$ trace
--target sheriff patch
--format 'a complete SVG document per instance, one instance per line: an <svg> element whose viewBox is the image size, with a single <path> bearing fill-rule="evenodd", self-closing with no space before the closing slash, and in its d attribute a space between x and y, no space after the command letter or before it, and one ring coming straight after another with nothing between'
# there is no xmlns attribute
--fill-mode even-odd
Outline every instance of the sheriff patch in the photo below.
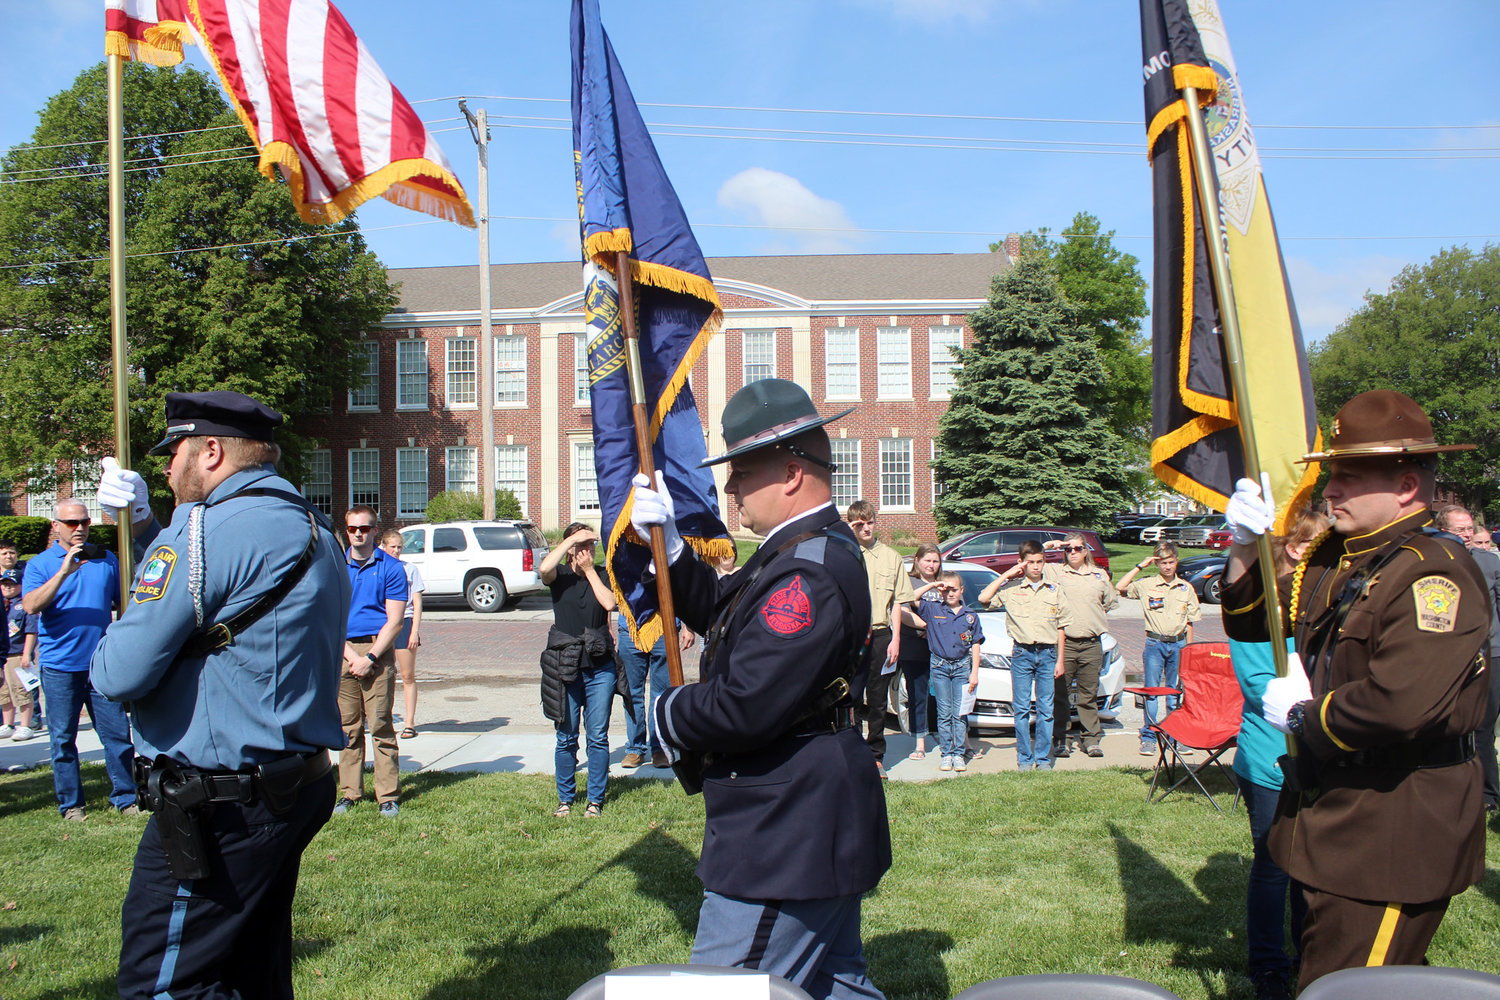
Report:
<svg viewBox="0 0 1500 1000"><path fill-rule="evenodd" d="M1457 612L1461 595L1459 586L1451 579L1439 576L1428 576L1417 580L1412 586L1412 593L1415 601L1416 623L1419 630L1436 633L1449 633L1455 628Z"/></svg>
<svg viewBox="0 0 1500 1000"><path fill-rule="evenodd" d="M810 630L813 625L813 614L810 600L803 591L803 581L800 575L793 578L790 584L771 594L760 611L762 623L773 635L789 638Z"/></svg>
<svg viewBox="0 0 1500 1000"><path fill-rule="evenodd" d="M159 599L164 593L178 557L173 549L163 546L156 551L142 569L140 579L134 592L133 603L139 603Z"/></svg>

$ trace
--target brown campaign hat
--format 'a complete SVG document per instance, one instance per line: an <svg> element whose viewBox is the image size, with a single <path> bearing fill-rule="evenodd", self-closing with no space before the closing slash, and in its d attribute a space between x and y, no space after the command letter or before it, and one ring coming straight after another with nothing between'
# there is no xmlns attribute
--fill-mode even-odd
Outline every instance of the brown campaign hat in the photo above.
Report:
<svg viewBox="0 0 1500 1000"><path fill-rule="evenodd" d="M1297 461L1301 463L1371 457L1389 457L1469 450L1477 448L1472 444L1439 445L1435 440L1431 422L1421 407L1405 394L1392 390L1372 390L1353 397L1338 412L1332 424L1327 450L1306 455Z"/></svg>

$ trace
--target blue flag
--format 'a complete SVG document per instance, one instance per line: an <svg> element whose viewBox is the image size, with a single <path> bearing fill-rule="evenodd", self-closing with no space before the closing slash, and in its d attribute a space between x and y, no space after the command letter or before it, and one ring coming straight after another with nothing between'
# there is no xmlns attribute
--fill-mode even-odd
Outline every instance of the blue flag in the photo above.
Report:
<svg viewBox="0 0 1500 1000"><path fill-rule="evenodd" d="M601 24L597 0L574 0L572 11L572 111L575 170L582 242L595 465L610 582L637 646L648 650L665 631L656 610L656 591L640 583L651 559L647 540L638 538L630 525L631 479L640 470L619 305L616 253L629 251L645 397L655 467L664 475L675 505L678 529L688 545L709 559L735 553L719 514L717 492L710 470L698 467L707 455L703 430L688 381L693 365L722 322L722 311L708 268Z"/></svg>

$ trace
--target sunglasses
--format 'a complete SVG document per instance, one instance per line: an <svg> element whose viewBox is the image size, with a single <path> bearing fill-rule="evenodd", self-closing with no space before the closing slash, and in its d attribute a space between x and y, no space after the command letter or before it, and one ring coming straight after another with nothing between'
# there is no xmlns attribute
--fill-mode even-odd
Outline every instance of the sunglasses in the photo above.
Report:
<svg viewBox="0 0 1500 1000"><path fill-rule="evenodd" d="M374 530L374 525L346 525L346 531L352 533L367 533Z"/></svg>
<svg viewBox="0 0 1500 1000"><path fill-rule="evenodd" d="M1064 551L1072 553L1073 552L1086 552L1088 547L1080 545L1069 545L1064 547Z"/></svg>
<svg viewBox="0 0 1500 1000"><path fill-rule="evenodd" d="M63 524L73 528L91 525L92 522L90 518L84 518L80 519L57 519L57 523Z"/></svg>

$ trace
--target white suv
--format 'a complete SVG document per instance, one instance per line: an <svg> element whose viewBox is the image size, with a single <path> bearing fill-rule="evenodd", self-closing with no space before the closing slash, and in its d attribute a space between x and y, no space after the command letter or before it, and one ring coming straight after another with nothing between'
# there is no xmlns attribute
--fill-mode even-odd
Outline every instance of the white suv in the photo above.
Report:
<svg viewBox="0 0 1500 1000"><path fill-rule="evenodd" d="M546 589L536 571L549 549L543 533L529 522L504 520L500 521L458 521L435 524L420 524L402 529L403 548L402 559L419 567L428 597L464 597L472 610L483 613L495 612L524 594Z"/></svg>

